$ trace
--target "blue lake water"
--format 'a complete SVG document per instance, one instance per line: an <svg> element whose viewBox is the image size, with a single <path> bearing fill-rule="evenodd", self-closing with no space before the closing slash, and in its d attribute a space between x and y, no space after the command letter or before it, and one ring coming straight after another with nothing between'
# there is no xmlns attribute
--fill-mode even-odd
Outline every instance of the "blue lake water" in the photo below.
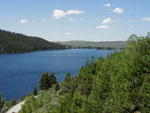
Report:
<svg viewBox="0 0 150 113"><path fill-rule="evenodd" d="M55 73L58 81L62 81L65 77L65 73L70 72L72 76L78 73L80 69L81 66L84 66L85 62L93 56L95 57L93 58L97 58L101 56L105 57L109 54L115 51L113 50L106 50L86 49L70 49L68 50L59 50L41 51L23 54L14 54L0 55L0 92L2 92L4 97L8 100L13 99L19 99L23 96L27 95L27 93L31 92L35 86L38 86L39 81L40 77L43 72Z"/></svg>

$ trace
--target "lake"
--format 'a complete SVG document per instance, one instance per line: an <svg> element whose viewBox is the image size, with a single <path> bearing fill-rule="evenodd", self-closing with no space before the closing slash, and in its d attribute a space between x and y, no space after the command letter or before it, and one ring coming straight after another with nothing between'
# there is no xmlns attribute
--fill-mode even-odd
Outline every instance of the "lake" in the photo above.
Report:
<svg viewBox="0 0 150 113"><path fill-rule="evenodd" d="M2 92L4 97L8 100L13 99L20 99L21 97L26 95L33 90L34 87L38 85L40 77L43 72L55 73L57 78L59 82L63 80L65 76L65 73L70 72L72 76L78 73L80 69L81 66L84 66L85 62L90 59L91 59L93 55L95 59L101 56L105 57L109 54L115 51L116 50L106 50L86 49L70 49L66 50L56 50L42 51L34 52L23 54L6 54L0 55L0 92Z"/></svg>

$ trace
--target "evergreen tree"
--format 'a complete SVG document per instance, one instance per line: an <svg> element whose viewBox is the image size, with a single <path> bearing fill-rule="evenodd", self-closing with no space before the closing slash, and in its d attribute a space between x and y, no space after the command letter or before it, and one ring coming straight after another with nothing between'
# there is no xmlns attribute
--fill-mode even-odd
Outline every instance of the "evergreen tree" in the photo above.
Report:
<svg viewBox="0 0 150 113"><path fill-rule="evenodd" d="M50 78L50 82L51 86L49 87L51 87L57 83L56 78L57 77L53 74L55 73L51 73L49 77Z"/></svg>
<svg viewBox="0 0 150 113"><path fill-rule="evenodd" d="M56 83L55 87L55 91L57 91L61 88L60 87L59 83Z"/></svg>
<svg viewBox="0 0 150 113"><path fill-rule="evenodd" d="M70 73L66 73L66 76L64 81L66 82L70 82L71 81L71 77Z"/></svg>
<svg viewBox="0 0 150 113"><path fill-rule="evenodd" d="M5 102L4 99L2 97L1 93L0 96L0 113L2 110Z"/></svg>
<svg viewBox="0 0 150 113"><path fill-rule="evenodd" d="M39 87L41 90L47 90L51 87L50 78L48 73L43 73L40 80Z"/></svg>
<svg viewBox="0 0 150 113"><path fill-rule="evenodd" d="M57 84L56 77L52 72L50 75L47 73L43 73L40 80L39 87L41 90L47 90L52 87L53 87L54 84L55 86L56 82Z"/></svg>
<svg viewBox="0 0 150 113"><path fill-rule="evenodd" d="M54 98L49 103L50 107L46 110L47 107L47 103L44 105L45 111L41 111L40 113L46 113L44 112L53 113L134 113L138 112L143 113L150 113L150 39L148 36L144 37L139 37L136 35L131 35L128 42L128 46L125 50L121 51L115 52L105 58L100 58L96 60L90 64L85 66L81 68L79 73L75 76L71 77L69 73L67 73L65 79L61 84L60 93L64 94L62 95L56 96L56 100L57 100L56 104L51 106L52 101L54 104ZM48 91L45 96L50 93ZM59 89L55 87L55 90Z"/></svg>
<svg viewBox="0 0 150 113"><path fill-rule="evenodd" d="M0 29L0 54L7 53L22 53L34 51L40 50L44 50L59 49L63 49L67 48L65 46L60 44L47 41L41 38L37 37L26 36L22 34L14 33L3 30Z"/></svg>
<svg viewBox="0 0 150 113"><path fill-rule="evenodd" d="M70 73L67 73L65 79L61 85L62 86L62 90L61 93L69 93L71 90L72 85L71 82L71 77Z"/></svg>
<svg viewBox="0 0 150 113"><path fill-rule="evenodd" d="M33 94L36 96L38 93L36 86L33 91Z"/></svg>
<svg viewBox="0 0 150 113"><path fill-rule="evenodd" d="M147 33L147 38L150 38L150 32Z"/></svg>

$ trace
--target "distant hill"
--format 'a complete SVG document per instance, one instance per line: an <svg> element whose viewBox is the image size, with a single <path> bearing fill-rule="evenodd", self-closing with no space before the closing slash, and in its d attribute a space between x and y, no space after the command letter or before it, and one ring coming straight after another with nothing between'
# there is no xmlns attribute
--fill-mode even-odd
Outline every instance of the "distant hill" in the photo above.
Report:
<svg viewBox="0 0 150 113"><path fill-rule="evenodd" d="M39 92L37 96L37 90L34 90L33 94L25 98L23 102L25 103L19 113L150 113L150 35L145 37L139 37L133 34L128 41L128 46L124 50L112 53L108 57L104 58L101 57L94 61L92 59L85 64L86 65L81 67L79 73L73 76L69 73L66 73L65 77L63 81L59 83L56 82L57 77L53 74L43 73L40 80L39 85L40 90L44 90ZM75 64L71 64L71 66Z"/></svg>
<svg viewBox="0 0 150 113"><path fill-rule="evenodd" d="M3 30L0 29L0 51L1 55L3 53L22 53L34 51L40 50L44 50L59 49L65 49L65 46L57 43L47 41L41 38L37 37L28 36L21 34L16 33Z"/></svg>
<svg viewBox="0 0 150 113"><path fill-rule="evenodd" d="M127 45L126 41L107 41L99 42L85 41L67 41L63 42L57 42L63 45L75 48L91 48L106 49L122 49L126 47Z"/></svg>

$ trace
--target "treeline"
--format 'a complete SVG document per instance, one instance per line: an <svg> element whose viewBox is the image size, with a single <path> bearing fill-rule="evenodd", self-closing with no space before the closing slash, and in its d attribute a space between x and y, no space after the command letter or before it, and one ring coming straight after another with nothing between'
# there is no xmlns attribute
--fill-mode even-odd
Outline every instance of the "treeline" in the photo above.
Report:
<svg viewBox="0 0 150 113"><path fill-rule="evenodd" d="M67 46L66 44L66 48L71 49L91 49L104 50L122 50L126 48L123 47L93 47L89 46L85 47L81 47Z"/></svg>
<svg viewBox="0 0 150 113"><path fill-rule="evenodd" d="M95 60L88 61L84 67L81 67L80 72L76 75L72 77L68 72L65 78L60 84L56 83L56 78L54 75L50 75L46 73L42 75L40 80L39 87L41 89L37 97L31 96L26 99L26 103L23 107L20 113L149 113L150 109L150 32L146 37L140 37L136 35L131 36L128 41L128 46L124 50L117 52L113 53L106 58L100 58L94 61Z"/></svg>
<svg viewBox="0 0 150 113"><path fill-rule="evenodd" d="M108 50L119 49L123 49L127 46L127 42L125 41L109 41L99 42L85 41L67 41L65 42L59 42L59 43L68 47L68 48L72 48L85 49L103 49L104 51L104 49Z"/></svg>
<svg viewBox="0 0 150 113"><path fill-rule="evenodd" d="M1 54L6 53L4 54L11 53L24 53L33 51L42 50L60 49L64 49L67 48L63 45L57 43L49 42L41 38L28 36L22 34L14 33L3 30L0 29L0 52Z"/></svg>

